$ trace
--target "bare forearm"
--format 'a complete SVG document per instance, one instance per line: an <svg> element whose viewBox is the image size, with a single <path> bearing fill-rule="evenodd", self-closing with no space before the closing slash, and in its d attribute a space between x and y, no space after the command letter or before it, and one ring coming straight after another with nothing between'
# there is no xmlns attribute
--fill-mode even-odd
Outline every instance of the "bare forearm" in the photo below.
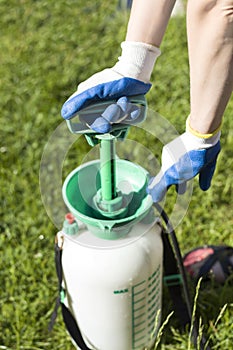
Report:
<svg viewBox="0 0 233 350"><path fill-rule="evenodd" d="M190 67L191 93L190 97L191 106L190 123L193 128L201 133L210 133L217 129L221 122L225 108L230 98L233 86L233 0L208 1L208 7L206 1L189 0L188 4L187 21L189 47Z"/></svg>
<svg viewBox="0 0 233 350"><path fill-rule="evenodd" d="M149 44L159 47L160 45L166 29L168 21L175 3L175 0L134 0L133 3L127 31L126 40L131 41L143 42Z"/></svg>

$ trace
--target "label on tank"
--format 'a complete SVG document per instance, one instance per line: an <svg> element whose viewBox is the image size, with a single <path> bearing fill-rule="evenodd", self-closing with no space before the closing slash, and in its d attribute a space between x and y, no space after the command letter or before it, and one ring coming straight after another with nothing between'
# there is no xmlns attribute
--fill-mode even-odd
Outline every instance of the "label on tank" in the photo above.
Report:
<svg viewBox="0 0 233 350"><path fill-rule="evenodd" d="M150 343L152 333L156 327L155 322L157 314L162 306L160 305L161 299L161 266L159 265L152 275L147 279L140 282L132 286L132 340L133 350L141 349L148 343Z"/></svg>

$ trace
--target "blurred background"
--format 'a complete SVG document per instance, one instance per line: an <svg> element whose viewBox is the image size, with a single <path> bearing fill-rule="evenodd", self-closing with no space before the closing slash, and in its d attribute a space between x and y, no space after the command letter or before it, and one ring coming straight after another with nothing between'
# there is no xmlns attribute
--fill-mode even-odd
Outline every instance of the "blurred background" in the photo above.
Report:
<svg viewBox="0 0 233 350"><path fill-rule="evenodd" d="M120 53L120 44L124 39L129 13L126 6L118 1L66 0L0 0L1 53L0 58L0 155L1 161L0 176L1 214L0 221L0 349L15 350L73 349L59 313L53 332L49 334L47 329L57 295L57 282L54 264L54 237L58 229L48 216L42 202L39 180L41 158L50 136L62 122L60 111L62 105L79 83L103 68L114 65ZM233 102L232 98L225 113L222 134L222 149L211 189L205 193L200 191L197 180L194 181L193 195L186 215L177 228L177 233L183 254L194 247L206 244L227 244L233 246L233 205L232 201L233 147ZM162 54L157 63L152 76L153 87L147 95L149 109L167 119L180 134L184 131L186 118L189 113L189 71L187 51L185 12L171 18L161 49ZM198 307L207 333L211 338L216 349L230 349L233 342L233 300L231 278L223 287L210 283L199 291ZM188 349L188 335L180 332L175 319L171 319L164 332L160 349ZM81 136L70 148L63 166L63 178L84 159L90 148ZM162 146L159 141L141 131L132 128L128 137L150 150L159 162ZM56 175L56 159L67 134L61 134L61 144L55 144L48 169L48 184ZM169 214L176 197L175 190L170 188L165 207ZM170 301L165 289L165 301L164 318L169 311ZM62 204L51 201L63 221ZM134 158L144 167L143 160L137 159L137 153ZM190 281L190 287L193 292L195 288Z"/></svg>

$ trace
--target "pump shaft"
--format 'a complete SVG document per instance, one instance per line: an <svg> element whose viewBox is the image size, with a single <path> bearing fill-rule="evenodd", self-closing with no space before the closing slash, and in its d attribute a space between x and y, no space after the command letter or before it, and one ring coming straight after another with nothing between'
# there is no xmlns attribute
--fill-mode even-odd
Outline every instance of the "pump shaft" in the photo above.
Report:
<svg viewBox="0 0 233 350"><path fill-rule="evenodd" d="M101 139L100 146L100 163L101 169L100 167L101 184L102 200L109 201L117 197L116 184L116 156L115 145L116 139L113 135L109 134L104 134L98 137Z"/></svg>

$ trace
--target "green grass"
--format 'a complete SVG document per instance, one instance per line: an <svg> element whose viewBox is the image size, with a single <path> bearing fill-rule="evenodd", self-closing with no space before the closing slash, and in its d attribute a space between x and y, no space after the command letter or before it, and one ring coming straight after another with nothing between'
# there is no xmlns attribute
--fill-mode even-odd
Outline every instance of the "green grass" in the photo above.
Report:
<svg viewBox="0 0 233 350"><path fill-rule="evenodd" d="M60 109L64 101L74 90L77 84L95 72L107 66L113 65L120 53L119 43L123 40L126 28L127 15L116 13L116 2L83 0L68 0L64 1L44 0L37 1L29 0L0 0L1 53L0 58L0 78L1 134L0 141L1 173L0 184L1 188L0 257L0 349L15 350L73 349L59 313L53 333L48 333L47 327L56 297L57 283L53 259L53 241L57 229L48 217L42 203L39 185L39 175L40 163L44 148L51 134L61 122ZM231 99L225 114L222 136L222 149L212 187L207 193L201 192L195 180L192 199L187 214L176 230L183 253L196 246L206 244L228 244L233 246L232 226L233 222L232 184L233 162L232 150L233 146L233 121L231 117L233 104ZM181 133L184 128L185 119L189 112L189 84L187 50L184 18L171 20L162 48L163 54L158 61L153 76L154 87L148 94L149 107L168 119ZM207 335L212 338L213 349L229 349L233 341L233 305L232 287L227 284L223 287L211 285L199 291L198 306ZM163 332L161 349L188 349L189 334L179 332L176 320L172 316ZM82 139L71 148L64 166L64 176L80 162L89 148ZM129 136L152 150L159 157L161 153L161 144L132 129ZM169 213L175 195L171 188L169 194L170 202L166 205ZM166 306L164 316L170 313L169 300L165 290ZM226 303L226 309L222 312L219 323L215 324L217 318ZM55 148L53 158L57 159ZM50 173L52 182L53 167Z"/></svg>

